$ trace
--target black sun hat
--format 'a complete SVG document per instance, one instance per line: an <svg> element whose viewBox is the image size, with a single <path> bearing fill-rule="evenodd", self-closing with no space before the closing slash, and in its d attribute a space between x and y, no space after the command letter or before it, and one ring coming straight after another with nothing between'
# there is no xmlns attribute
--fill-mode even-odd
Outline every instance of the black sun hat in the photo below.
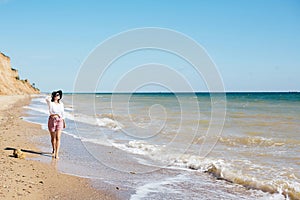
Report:
<svg viewBox="0 0 300 200"><path fill-rule="evenodd" d="M54 96L58 94L60 95L60 99L62 99L62 91L60 90L57 91L53 91L51 97L52 95L52 98L56 97Z"/></svg>

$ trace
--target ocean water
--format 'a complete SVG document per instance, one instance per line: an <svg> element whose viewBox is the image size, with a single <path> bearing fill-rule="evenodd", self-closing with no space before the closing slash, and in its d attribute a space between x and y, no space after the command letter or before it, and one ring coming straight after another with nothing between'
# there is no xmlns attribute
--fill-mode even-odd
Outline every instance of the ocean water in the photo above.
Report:
<svg viewBox="0 0 300 200"><path fill-rule="evenodd" d="M65 105L67 126L62 135L61 159L53 164L62 172L90 178L96 187L102 188L101 183L105 183L115 187L121 198L130 199L300 199L300 93L227 93L225 98L221 95L213 97L206 93L190 94L64 94L63 101ZM48 113L44 95L33 98L31 104L26 107L27 113L26 120L41 124L46 129ZM35 139L39 141L43 150L50 151L51 147L48 135ZM38 159L48 162L54 162L47 156Z"/></svg>

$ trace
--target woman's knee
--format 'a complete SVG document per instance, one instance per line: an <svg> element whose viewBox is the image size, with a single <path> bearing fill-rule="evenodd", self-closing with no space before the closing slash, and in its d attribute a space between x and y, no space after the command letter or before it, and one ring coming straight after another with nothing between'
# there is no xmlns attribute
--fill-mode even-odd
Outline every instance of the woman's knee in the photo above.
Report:
<svg viewBox="0 0 300 200"><path fill-rule="evenodd" d="M60 141L60 138L57 134L55 138L56 141Z"/></svg>

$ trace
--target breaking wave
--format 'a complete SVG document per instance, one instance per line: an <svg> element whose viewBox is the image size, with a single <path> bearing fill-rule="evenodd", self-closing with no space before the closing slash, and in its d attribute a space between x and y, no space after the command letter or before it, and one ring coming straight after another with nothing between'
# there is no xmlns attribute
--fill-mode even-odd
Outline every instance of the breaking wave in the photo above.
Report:
<svg viewBox="0 0 300 200"><path fill-rule="evenodd" d="M198 170L211 175L218 179L224 180L236 184L241 185L248 189L252 189L259 190L273 194L278 193L283 195L287 199L293 200L300 199L300 183L298 178L294 176L292 181L290 176L288 180L281 176L275 178L273 177L269 180L265 180L244 173L240 170L237 170L238 167L235 164L226 162L225 160L214 160L206 158L201 158L196 156L186 155L180 156L182 157L172 159L170 165L173 166L182 167L194 170ZM256 168L253 164L251 167ZM267 169L261 169L264 170L269 170Z"/></svg>
<svg viewBox="0 0 300 200"><path fill-rule="evenodd" d="M286 199L293 200L300 199L300 178L296 177L293 173L287 176L283 176L282 174L278 174L274 177L266 178L268 177L257 177L251 173L251 170L260 172L265 171L265 174L274 174L279 173L274 170L269 169L265 167L256 165L247 160L243 161L228 161L221 159L204 158L197 156L188 154L178 155L167 152L164 145L153 145L146 142L133 140L128 142L127 144L115 144L114 146L120 149L136 154L148 156L153 160L161 161L159 163L165 163L168 167L172 168L176 167L177 168L195 170L207 173L220 180L228 181L229 182L240 185L248 189L258 190L272 194L282 194ZM240 165L243 165L247 170L240 169Z"/></svg>

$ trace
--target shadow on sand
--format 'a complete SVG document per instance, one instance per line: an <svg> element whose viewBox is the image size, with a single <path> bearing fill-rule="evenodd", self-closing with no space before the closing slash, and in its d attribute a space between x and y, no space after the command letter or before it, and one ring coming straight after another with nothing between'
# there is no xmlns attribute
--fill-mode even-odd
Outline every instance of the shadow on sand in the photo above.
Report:
<svg viewBox="0 0 300 200"><path fill-rule="evenodd" d="M19 149L23 152L34 154L46 156L48 157L49 155L51 158L52 154L51 152L43 152L30 150L24 149ZM8 147L7 147L3 150L16 150L16 148Z"/></svg>

